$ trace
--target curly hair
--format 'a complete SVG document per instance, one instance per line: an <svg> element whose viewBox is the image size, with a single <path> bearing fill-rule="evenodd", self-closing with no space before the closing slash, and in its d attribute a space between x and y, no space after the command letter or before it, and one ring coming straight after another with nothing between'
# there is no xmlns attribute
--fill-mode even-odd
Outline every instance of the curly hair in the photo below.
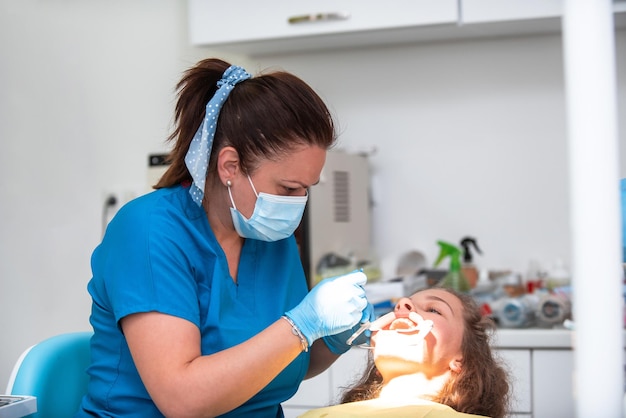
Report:
<svg viewBox="0 0 626 418"><path fill-rule="evenodd" d="M481 415L497 418L502 418L506 416L509 403L509 391L508 374L493 353L490 344L490 333L495 327L492 320L482 315L474 299L469 295L459 293L451 289L443 289L458 297L463 306L464 332L461 348L463 360L461 370L452 374L439 393L430 400L447 405L459 412ZM370 356L369 365L361 379L344 393L341 399L341 403L360 401L375 398L379 395L383 385L382 377Z"/></svg>

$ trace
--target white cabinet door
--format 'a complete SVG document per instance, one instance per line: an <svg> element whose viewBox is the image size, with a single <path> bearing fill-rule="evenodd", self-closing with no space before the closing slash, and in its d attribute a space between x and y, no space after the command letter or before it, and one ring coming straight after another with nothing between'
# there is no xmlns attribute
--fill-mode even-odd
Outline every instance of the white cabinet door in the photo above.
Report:
<svg viewBox="0 0 626 418"><path fill-rule="evenodd" d="M554 18L560 18L562 15L562 0L461 0L461 20L464 24L471 23L493 22L531 19Z"/></svg>
<svg viewBox="0 0 626 418"><path fill-rule="evenodd" d="M531 413L531 387L532 383L531 378L531 350L525 349L498 349L496 352L502 360L509 374L511 386L510 390L511 394L511 412L516 416Z"/></svg>
<svg viewBox="0 0 626 418"><path fill-rule="evenodd" d="M552 18L561 18L563 14L563 0L460 0L460 20L463 24L528 20ZM626 1L622 0L613 0L613 9L616 13L626 11Z"/></svg>
<svg viewBox="0 0 626 418"><path fill-rule="evenodd" d="M331 403L335 404L339 402L339 398L346 388L351 387L354 382L361 378L367 366L369 353L370 350L361 348L355 347L343 355L335 362L331 368Z"/></svg>
<svg viewBox="0 0 626 418"><path fill-rule="evenodd" d="M285 406L283 403L283 409L284 417L287 418L296 418L300 416L310 410L311 408L294 407L290 406Z"/></svg>
<svg viewBox="0 0 626 418"><path fill-rule="evenodd" d="M287 401L283 403L283 407L294 407L298 408L302 407L310 409L326 406L330 403L331 397L330 370L328 370L315 377L303 381L295 395Z"/></svg>
<svg viewBox="0 0 626 418"><path fill-rule="evenodd" d="M353 348L343 355L327 370L323 373L311 379L303 381L297 392L293 397L282 404L286 418L298 416L300 414L311 409L319 408L335 404L343 390L351 384L356 379L360 377L367 364L368 350L359 348Z"/></svg>
<svg viewBox="0 0 626 418"><path fill-rule="evenodd" d="M241 43L247 43L258 46L270 42L333 34L345 34L367 32L366 36L373 41L381 36L381 30L408 28L418 26L447 24L454 25L458 22L458 6L456 0L388 0L384 2L369 0L321 0L311 1L271 0L262 2L257 0L241 0L237 3L208 0L189 0L189 30L191 43L197 45L217 46ZM248 52L255 52L252 47Z"/></svg>
<svg viewBox="0 0 626 418"><path fill-rule="evenodd" d="M574 417L573 378L573 352L569 350L533 350L533 418L567 418Z"/></svg>

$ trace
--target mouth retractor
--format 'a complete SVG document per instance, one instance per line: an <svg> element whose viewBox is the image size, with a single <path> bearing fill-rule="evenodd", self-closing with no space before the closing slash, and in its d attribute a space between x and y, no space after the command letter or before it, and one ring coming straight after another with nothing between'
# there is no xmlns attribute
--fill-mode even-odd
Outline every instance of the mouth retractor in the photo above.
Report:
<svg viewBox="0 0 626 418"><path fill-rule="evenodd" d="M424 339L426 336L432 329L434 325L432 320L424 320L420 315L415 312L409 312L408 317L409 321L403 321L409 327L405 328L399 328L391 330L383 330L384 327L390 325L397 320L402 320L405 318L397 318L395 312L390 312L372 322L364 322L361 326L346 342L350 346L358 336L367 330L374 331L379 331L394 332L404 334L409 334L418 331L417 335L415 335L413 339L415 344Z"/></svg>

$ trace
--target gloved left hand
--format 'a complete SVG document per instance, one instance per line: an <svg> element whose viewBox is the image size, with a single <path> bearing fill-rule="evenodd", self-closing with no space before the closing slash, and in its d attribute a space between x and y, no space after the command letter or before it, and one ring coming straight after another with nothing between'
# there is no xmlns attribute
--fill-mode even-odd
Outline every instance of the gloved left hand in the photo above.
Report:
<svg viewBox="0 0 626 418"><path fill-rule="evenodd" d="M338 355L344 354L346 352L353 346L368 343L371 335L371 331L367 330L359 335L349 346L346 341L360 328L363 323L367 322L371 322L375 320L374 307L368 302L366 307L363 311L362 320L351 329L341 332L337 334L323 337L323 339L330 351Z"/></svg>

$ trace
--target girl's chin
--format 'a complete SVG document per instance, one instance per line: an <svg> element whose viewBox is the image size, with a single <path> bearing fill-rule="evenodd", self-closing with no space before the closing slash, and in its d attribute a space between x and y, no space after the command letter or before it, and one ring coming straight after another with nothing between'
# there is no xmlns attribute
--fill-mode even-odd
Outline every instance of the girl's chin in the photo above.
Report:
<svg viewBox="0 0 626 418"><path fill-rule="evenodd" d="M396 357L379 356L375 361L376 367L381 374L384 382L388 383L390 380L400 376L415 374L423 372L423 365L419 363L407 361Z"/></svg>

